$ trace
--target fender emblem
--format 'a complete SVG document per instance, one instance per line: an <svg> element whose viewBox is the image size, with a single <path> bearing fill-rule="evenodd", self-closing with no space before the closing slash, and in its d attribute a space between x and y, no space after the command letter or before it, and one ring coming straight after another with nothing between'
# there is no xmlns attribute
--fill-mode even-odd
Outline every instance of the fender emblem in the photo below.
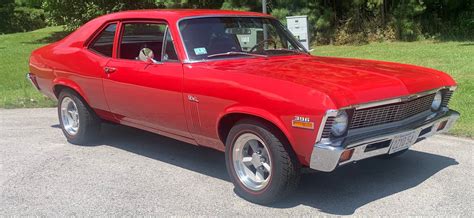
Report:
<svg viewBox="0 0 474 218"><path fill-rule="evenodd" d="M292 121L292 126L297 128L310 129L314 129L314 122L311 122L309 117L297 116L296 115Z"/></svg>

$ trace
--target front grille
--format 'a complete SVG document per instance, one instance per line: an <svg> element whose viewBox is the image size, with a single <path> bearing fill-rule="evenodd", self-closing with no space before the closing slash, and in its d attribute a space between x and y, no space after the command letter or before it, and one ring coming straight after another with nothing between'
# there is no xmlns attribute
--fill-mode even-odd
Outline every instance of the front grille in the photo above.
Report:
<svg viewBox="0 0 474 218"><path fill-rule="evenodd" d="M410 117L425 111L430 110L432 102L434 98L435 94L432 94L424 96L409 101L387 105L371 108L358 110L354 111L350 125L350 129L354 129L382 124L399 121Z"/></svg>
<svg viewBox="0 0 474 218"><path fill-rule="evenodd" d="M444 93L443 97L442 104L443 107L447 107L451 98L451 97L453 93L453 91L448 90Z"/></svg>
<svg viewBox="0 0 474 218"><path fill-rule="evenodd" d="M335 117L328 117L322 133L321 138L329 138L331 134L331 129L335 119Z"/></svg>

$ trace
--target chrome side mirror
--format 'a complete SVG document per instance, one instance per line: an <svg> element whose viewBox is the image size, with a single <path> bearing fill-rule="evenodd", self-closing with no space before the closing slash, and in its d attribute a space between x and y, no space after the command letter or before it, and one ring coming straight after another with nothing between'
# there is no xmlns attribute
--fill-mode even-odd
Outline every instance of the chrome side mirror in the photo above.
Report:
<svg viewBox="0 0 474 218"><path fill-rule="evenodd" d="M148 48L144 47L146 48L142 48L139 53L138 60L140 60L149 63L160 63L154 59L154 54L152 50Z"/></svg>

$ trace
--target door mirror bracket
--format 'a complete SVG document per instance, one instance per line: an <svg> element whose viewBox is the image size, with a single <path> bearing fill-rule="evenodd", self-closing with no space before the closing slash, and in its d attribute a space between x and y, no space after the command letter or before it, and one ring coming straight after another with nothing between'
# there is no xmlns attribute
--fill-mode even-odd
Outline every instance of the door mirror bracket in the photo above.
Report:
<svg viewBox="0 0 474 218"><path fill-rule="evenodd" d="M145 62L149 63L150 64L162 64L162 62L158 61L153 58L148 58Z"/></svg>

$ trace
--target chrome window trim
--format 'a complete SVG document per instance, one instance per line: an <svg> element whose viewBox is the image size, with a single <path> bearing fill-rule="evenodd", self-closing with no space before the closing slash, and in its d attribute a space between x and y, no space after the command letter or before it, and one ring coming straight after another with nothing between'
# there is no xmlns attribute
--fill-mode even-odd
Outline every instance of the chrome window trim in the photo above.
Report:
<svg viewBox="0 0 474 218"><path fill-rule="evenodd" d="M190 60L189 57L182 35L179 25L181 21L200 18L206 18L227 17L236 17L257 18L264 18L276 20L281 23L279 20L269 15L262 14L261 16L255 15L235 15L229 14L225 15L203 15L184 17L179 19L176 23L176 27L178 31L180 39L181 39L181 45L184 50L185 56L186 56L184 60L183 59L183 63L194 63L207 62L223 60L235 59L248 58L258 58L256 57L248 57L228 58L220 58L209 60L210 59L196 60ZM307 55L310 55L308 51L306 49L299 41L294 38L295 43L296 43L306 52L306 56ZM299 53L301 54L294 53L296 54L286 54L281 56L290 55L298 55L305 54L305 53ZM289 32L292 37L294 37L292 33L290 32ZM287 31L290 31L286 28L283 28Z"/></svg>
<svg viewBox="0 0 474 218"><path fill-rule="evenodd" d="M177 59L179 60L173 60L163 61L164 48L166 48L166 38L167 31L169 31L170 26L166 21L149 19L151 20L144 20L138 19L140 20L123 20L120 24L120 30L117 41L117 57L116 57L112 59L126 61L142 62L144 61L133 59L124 59L119 57L120 51L119 51L123 38L123 32L125 28L123 27L127 24L153 24L164 25L165 27L164 35L163 36L163 40L161 48L162 48L162 51L160 55L160 61L156 61L154 57L153 61L154 59L154 64L173 63L180 63L180 59L178 55ZM175 43L173 39L172 33L170 30L170 34L173 45L176 45L173 43ZM176 47L174 48L176 54L177 54Z"/></svg>
<svg viewBox="0 0 474 218"><path fill-rule="evenodd" d="M400 97L379 101L375 101L366 103L353 105L342 108L340 109L354 109L358 110L363 109L375 107L391 104L409 101L410 100L428 95L433 94L440 90L447 89L451 90L452 91L456 90L457 86L444 86L439 88L438 88L418 93Z"/></svg>
<svg viewBox="0 0 474 218"><path fill-rule="evenodd" d="M115 20L111 21L108 21L103 23L94 33L90 35L88 39L84 42L83 46L84 50L104 58L114 58L114 53L115 43L118 38L117 34L119 34L118 32L120 25L121 25L119 21ZM116 24L112 45L112 55L108 56L97 51L91 48L91 47L96 41L102 32L104 32L109 26L114 24L115 26Z"/></svg>
<svg viewBox="0 0 474 218"><path fill-rule="evenodd" d="M166 47L167 33L169 31L169 27L170 26L166 25L163 38L162 46L162 50L160 56L160 62L163 62L163 59L165 52Z"/></svg>
<svg viewBox="0 0 474 218"><path fill-rule="evenodd" d="M172 34L170 30L170 26L167 24L166 23L166 28L164 33L162 49L161 55L161 59L160 62L180 62L179 58L177 54L176 48L174 45L175 41L173 39ZM177 57L177 60L168 60L164 61L163 58L166 52L167 47L168 33L169 33L170 38L174 48L173 49Z"/></svg>

